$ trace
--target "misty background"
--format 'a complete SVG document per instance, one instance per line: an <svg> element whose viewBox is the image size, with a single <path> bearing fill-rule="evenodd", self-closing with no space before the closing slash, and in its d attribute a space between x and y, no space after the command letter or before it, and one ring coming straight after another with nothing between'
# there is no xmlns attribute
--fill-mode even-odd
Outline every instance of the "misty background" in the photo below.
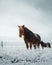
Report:
<svg viewBox="0 0 52 65"><path fill-rule="evenodd" d="M41 37L41 38L43 41L52 43L52 0L0 0L0 41L3 40L1 41L8 42L13 42L12 45L17 45L15 44L20 45L24 44L24 43L23 39L19 37L19 33L17 25L23 25L24 23L24 25L35 33L38 33ZM14 43L14 42L18 42L18 43ZM19 42L23 42L21 44ZM5 44L7 44L6 42ZM11 46L11 43L10 44Z"/></svg>

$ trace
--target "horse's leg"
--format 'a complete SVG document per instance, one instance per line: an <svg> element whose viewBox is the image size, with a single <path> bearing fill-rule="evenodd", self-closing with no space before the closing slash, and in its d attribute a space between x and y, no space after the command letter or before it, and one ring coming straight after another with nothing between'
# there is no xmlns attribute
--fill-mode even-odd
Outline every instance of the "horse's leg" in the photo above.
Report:
<svg viewBox="0 0 52 65"><path fill-rule="evenodd" d="M36 49L36 45L34 41L33 44L34 49Z"/></svg>
<svg viewBox="0 0 52 65"><path fill-rule="evenodd" d="M26 40L25 42L27 50L29 48L28 43Z"/></svg>
<svg viewBox="0 0 52 65"><path fill-rule="evenodd" d="M34 49L36 49L36 45L34 45Z"/></svg>
<svg viewBox="0 0 52 65"><path fill-rule="evenodd" d="M44 48L41 44L42 49L44 49Z"/></svg>
<svg viewBox="0 0 52 65"><path fill-rule="evenodd" d="M44 47L41 48L44 49Z"/></svg>
<svg viewBox="0 0 52 65"><path fill-rule="evenodd" d="M39 49L40 43L40 41L37 42L37 46Z"/></svg>
<svg viewBox="0 0 52 65"><path fill-rule="evenodd" d="M29 47L27 42L26 45L27 50Z"/></svg>
<svg viewBox="0 0 52 65"><path fill-rule="evenodd" d="M38 46L39 49L40 43L38 43L37 47Z"/></svg>
<svg viewBox="0 0 52 65"><path fill-rule="evenodd" d="M32 49L32 43L30 43L30 49Z"/></svg>

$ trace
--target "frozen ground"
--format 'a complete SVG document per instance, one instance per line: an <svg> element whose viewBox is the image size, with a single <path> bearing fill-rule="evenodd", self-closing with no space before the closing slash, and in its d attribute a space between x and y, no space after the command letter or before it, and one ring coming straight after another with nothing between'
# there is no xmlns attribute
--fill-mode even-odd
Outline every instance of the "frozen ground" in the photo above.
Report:
<svg viewBox="0 0 52 65"><path fill-rule="evenodd" d="M0 46L0 65L52 65L52 48L48 49L50 48L40 49L42 48L38 49L34 50L35 49L29 50L27 50L25 46L14 46L10 45L12 46L4 46L2 49Z"/></svg>

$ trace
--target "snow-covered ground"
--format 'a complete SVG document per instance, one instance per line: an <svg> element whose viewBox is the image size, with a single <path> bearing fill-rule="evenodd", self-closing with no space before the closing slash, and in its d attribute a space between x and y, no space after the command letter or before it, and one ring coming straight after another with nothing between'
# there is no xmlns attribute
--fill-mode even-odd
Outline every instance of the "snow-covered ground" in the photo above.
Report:
<svg viewBox="0 0 52 65"><path fill-rule="evenodd" d="M40 49L42 48L38 49L34 49L30 50L31 49L27 50L25 46L14 46L10 45L12 46L6 46L2 47L4 48L0 47L0 65L52 65L52 48L48 48Z"/></svg>

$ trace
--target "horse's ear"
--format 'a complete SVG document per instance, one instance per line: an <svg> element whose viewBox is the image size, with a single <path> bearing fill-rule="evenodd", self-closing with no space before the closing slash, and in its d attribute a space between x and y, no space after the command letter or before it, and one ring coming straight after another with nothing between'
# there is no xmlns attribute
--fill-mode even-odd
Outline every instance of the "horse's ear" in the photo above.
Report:
<svg viewBox="0 0 52 65"><path fill-rule="evenodd" d="M25 27L25 25L22 26Z"/></svg>
<svg viewBox="0 0 52 65"><path fill-rule="evenodd" d="M19 24L18 27L19 28L20 28Z"/></svg>

